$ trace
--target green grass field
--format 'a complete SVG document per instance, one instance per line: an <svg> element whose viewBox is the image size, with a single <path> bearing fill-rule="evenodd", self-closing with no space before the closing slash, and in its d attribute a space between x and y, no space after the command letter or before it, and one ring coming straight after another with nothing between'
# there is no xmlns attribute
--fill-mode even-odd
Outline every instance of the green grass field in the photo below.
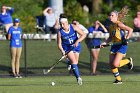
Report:
<svg viewBox="0 0 140 93"><path fill-rule="evenodd" d="M140 75L129 75L123 74L122 76L123 80L123 84L120 85L116 85L112 84L112 82L114 79L112 75L107 75L89 76L82 76L83 80L83 85L79 86L76 81L74 77L72 76L51 76L33 77L29 77L20 79L12 78L1 78L0 81L0 93L139 93L140 83ZM55 86L53 86L52 87L51 82L55 82Z"/></svg>
<svg viewBox="0 0 140 93"><path fill-rule="evenodd" d="M48 75L44 76L42 71L44 68L48 68L54 63L61 57L61 54L57 48L56 41L49 42L42 40L28 40L26 41L27 47L26 45L27 52L24 56L25 52L24 49L26 48L23 46L23 48L21 60L21 74L24 75L25 73L25 56L27 57L27 73L28 77L25 77L21 79L17 79L15 78L9 77L9 71L11 71L10 53L9 50L9 41L1 41L0 50L0 76L5 78L0 78L0 93L139 93L140 83L140 61L139 63L140 58L139 56L140 52L139 50L140 46L139 42L134 42L129 44L129 48L128 50L127 57L133 57L134 61L134 68L132 71L128 71L127 67L122 67L124 68L119 69L123 80L123 84L119 85L115 85L111 83L115 80L108 65L109 47L102 49L101 50L99 57L97 71L100 74L96 76L91 76L89 75L90 71L90 58L89 51L83 41L82 46L82 51L80 55L79 64L80 71L83 79L83 85L81 86L78 85L74 76L69 76L68 71L66 67L65 60L64 60L57 65ZM51 82L55 82L56 84L55 86L51 86ZM42 75L40 76L29 76L31 75ZM23 40L23 45L25 44Z"/></svg>
<svg viewBox="0 0 140 93"><path fill-rule="evenodd" d="M43 74L42 71L42 69L47 68L47 69L61 57L61 54L57 47L56 41L49 42L46 40L47 41L41 40L27 40L26 42L26 46L27 68L27 74ZM0 74L9 74L9 72L11 69L11 64L9 48L9 41L1 41L0 50ZM127 53L127 57L132 57L134 61L134 67L133 71L128 72L126 67L121 68L120 70L121 72L132 73L139 73L140 71L140 61L139 63L140 58L139 56L140 52L139 50L140 46L139 42L133 42L129 44L129 48ZM82 74L85 74L90 73L90 57L89 52L84 42L82 42L82 50L80 56L79 63L79 67ZM110 47L105 48L101 49L99 57L97 71L102 74L103 73L111 73L108 64L109 51ZM50 74L53 73L67 74L68 72L66 66L65 60L64 60L54 68ZM25 50L24 44L24 40L23 43L23 49L21 59L21 73L24 74L25 74L25 61L24 48Z"/></svg>

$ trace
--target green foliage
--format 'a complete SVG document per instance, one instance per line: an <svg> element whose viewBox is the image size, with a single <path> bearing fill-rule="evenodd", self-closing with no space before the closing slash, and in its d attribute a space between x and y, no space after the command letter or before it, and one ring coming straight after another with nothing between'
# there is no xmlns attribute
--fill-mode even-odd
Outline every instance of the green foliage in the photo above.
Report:
<svg viewBox="0 0 140 93"><path fill-rule="evenodd" d="M78 2L75 0L71 0L68 2L64 2L64 9L65 13L68 17L70 22L73 20L71 19L76 19L81 22L83 21L83 16L84 18L82 7L79 2Z"/></svg>
<svg viewBox="0 0 140 93"><path fill-rule="evenodd" d="M35 31L34 27L36 23L35 16L43 14L42 13L42 7L44 2L41 0L23 0L25 1L21 0L1 0L0 5L4 5L9 6L14 8L14 12L12 16L13 16L13 18L17 17L20 18L21 22L21 25L24 33L29 32L27 33Z"/></svg>

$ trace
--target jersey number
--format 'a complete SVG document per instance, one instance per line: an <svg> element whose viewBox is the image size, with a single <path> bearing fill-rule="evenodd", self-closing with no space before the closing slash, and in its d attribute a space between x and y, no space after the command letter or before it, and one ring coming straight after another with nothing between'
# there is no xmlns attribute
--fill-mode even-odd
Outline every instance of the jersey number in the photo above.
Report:
<svg viewBox="0 0 140 93"><path fill-rule="evenodd" d="M69 38L69 43L72 44L73 43L73 39L71 38Z"/></svg>

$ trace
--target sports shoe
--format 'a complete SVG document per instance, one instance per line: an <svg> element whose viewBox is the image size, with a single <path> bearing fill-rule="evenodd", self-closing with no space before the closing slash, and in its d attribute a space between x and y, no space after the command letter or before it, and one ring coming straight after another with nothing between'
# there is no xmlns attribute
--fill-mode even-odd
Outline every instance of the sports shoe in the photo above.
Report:
<svg viewBox="0 0 140 93"><path fill-rule="evenodd" d="M122 80L117 80L117 79L112 83L115 84L122 84Z"/></svg>
<svg viewBox="0 0 140 93"><path fill-rule="evenodd" d="M90 75L95 76L97 76L97 73L90 73Z"/></svg>
<svg viewBox="0 0 140 93"><path fill-rule="evenodd" d="M19 73L17 76L18 78L22 78L22 77Z"/></svg>
<svg viewBox="0 0 140 93"><path fill-rule="evenodd" d="M129 59L131 61L127 64L128 68L128 69L132 70L133 68L133 59L131 57L127 59Z"/></svg>
<svg viewBox="0 0 140 93"><path fill-rule="evenodd" d="M13 74L14 79L15 78L17 78L19 77L15 74Z"/></svg>
<svg viewBox="0 0 140 93"><path fill-rule="evenodd" d="M79 77L77 80L78 85L82 85L82 78Z"/></svg>

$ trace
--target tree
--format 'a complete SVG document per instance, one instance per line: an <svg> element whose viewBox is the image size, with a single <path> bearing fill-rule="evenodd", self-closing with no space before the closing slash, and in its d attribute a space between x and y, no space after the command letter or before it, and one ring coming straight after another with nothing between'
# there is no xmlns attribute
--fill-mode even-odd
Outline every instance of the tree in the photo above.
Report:
<svg viewBox="0 0 140 93"><path fill-rule="evenodd" d="M93 16L95 14L101 13L101 7L100 7L103 2L101 1L103 0L92 0L92 12Z"/></svg>

